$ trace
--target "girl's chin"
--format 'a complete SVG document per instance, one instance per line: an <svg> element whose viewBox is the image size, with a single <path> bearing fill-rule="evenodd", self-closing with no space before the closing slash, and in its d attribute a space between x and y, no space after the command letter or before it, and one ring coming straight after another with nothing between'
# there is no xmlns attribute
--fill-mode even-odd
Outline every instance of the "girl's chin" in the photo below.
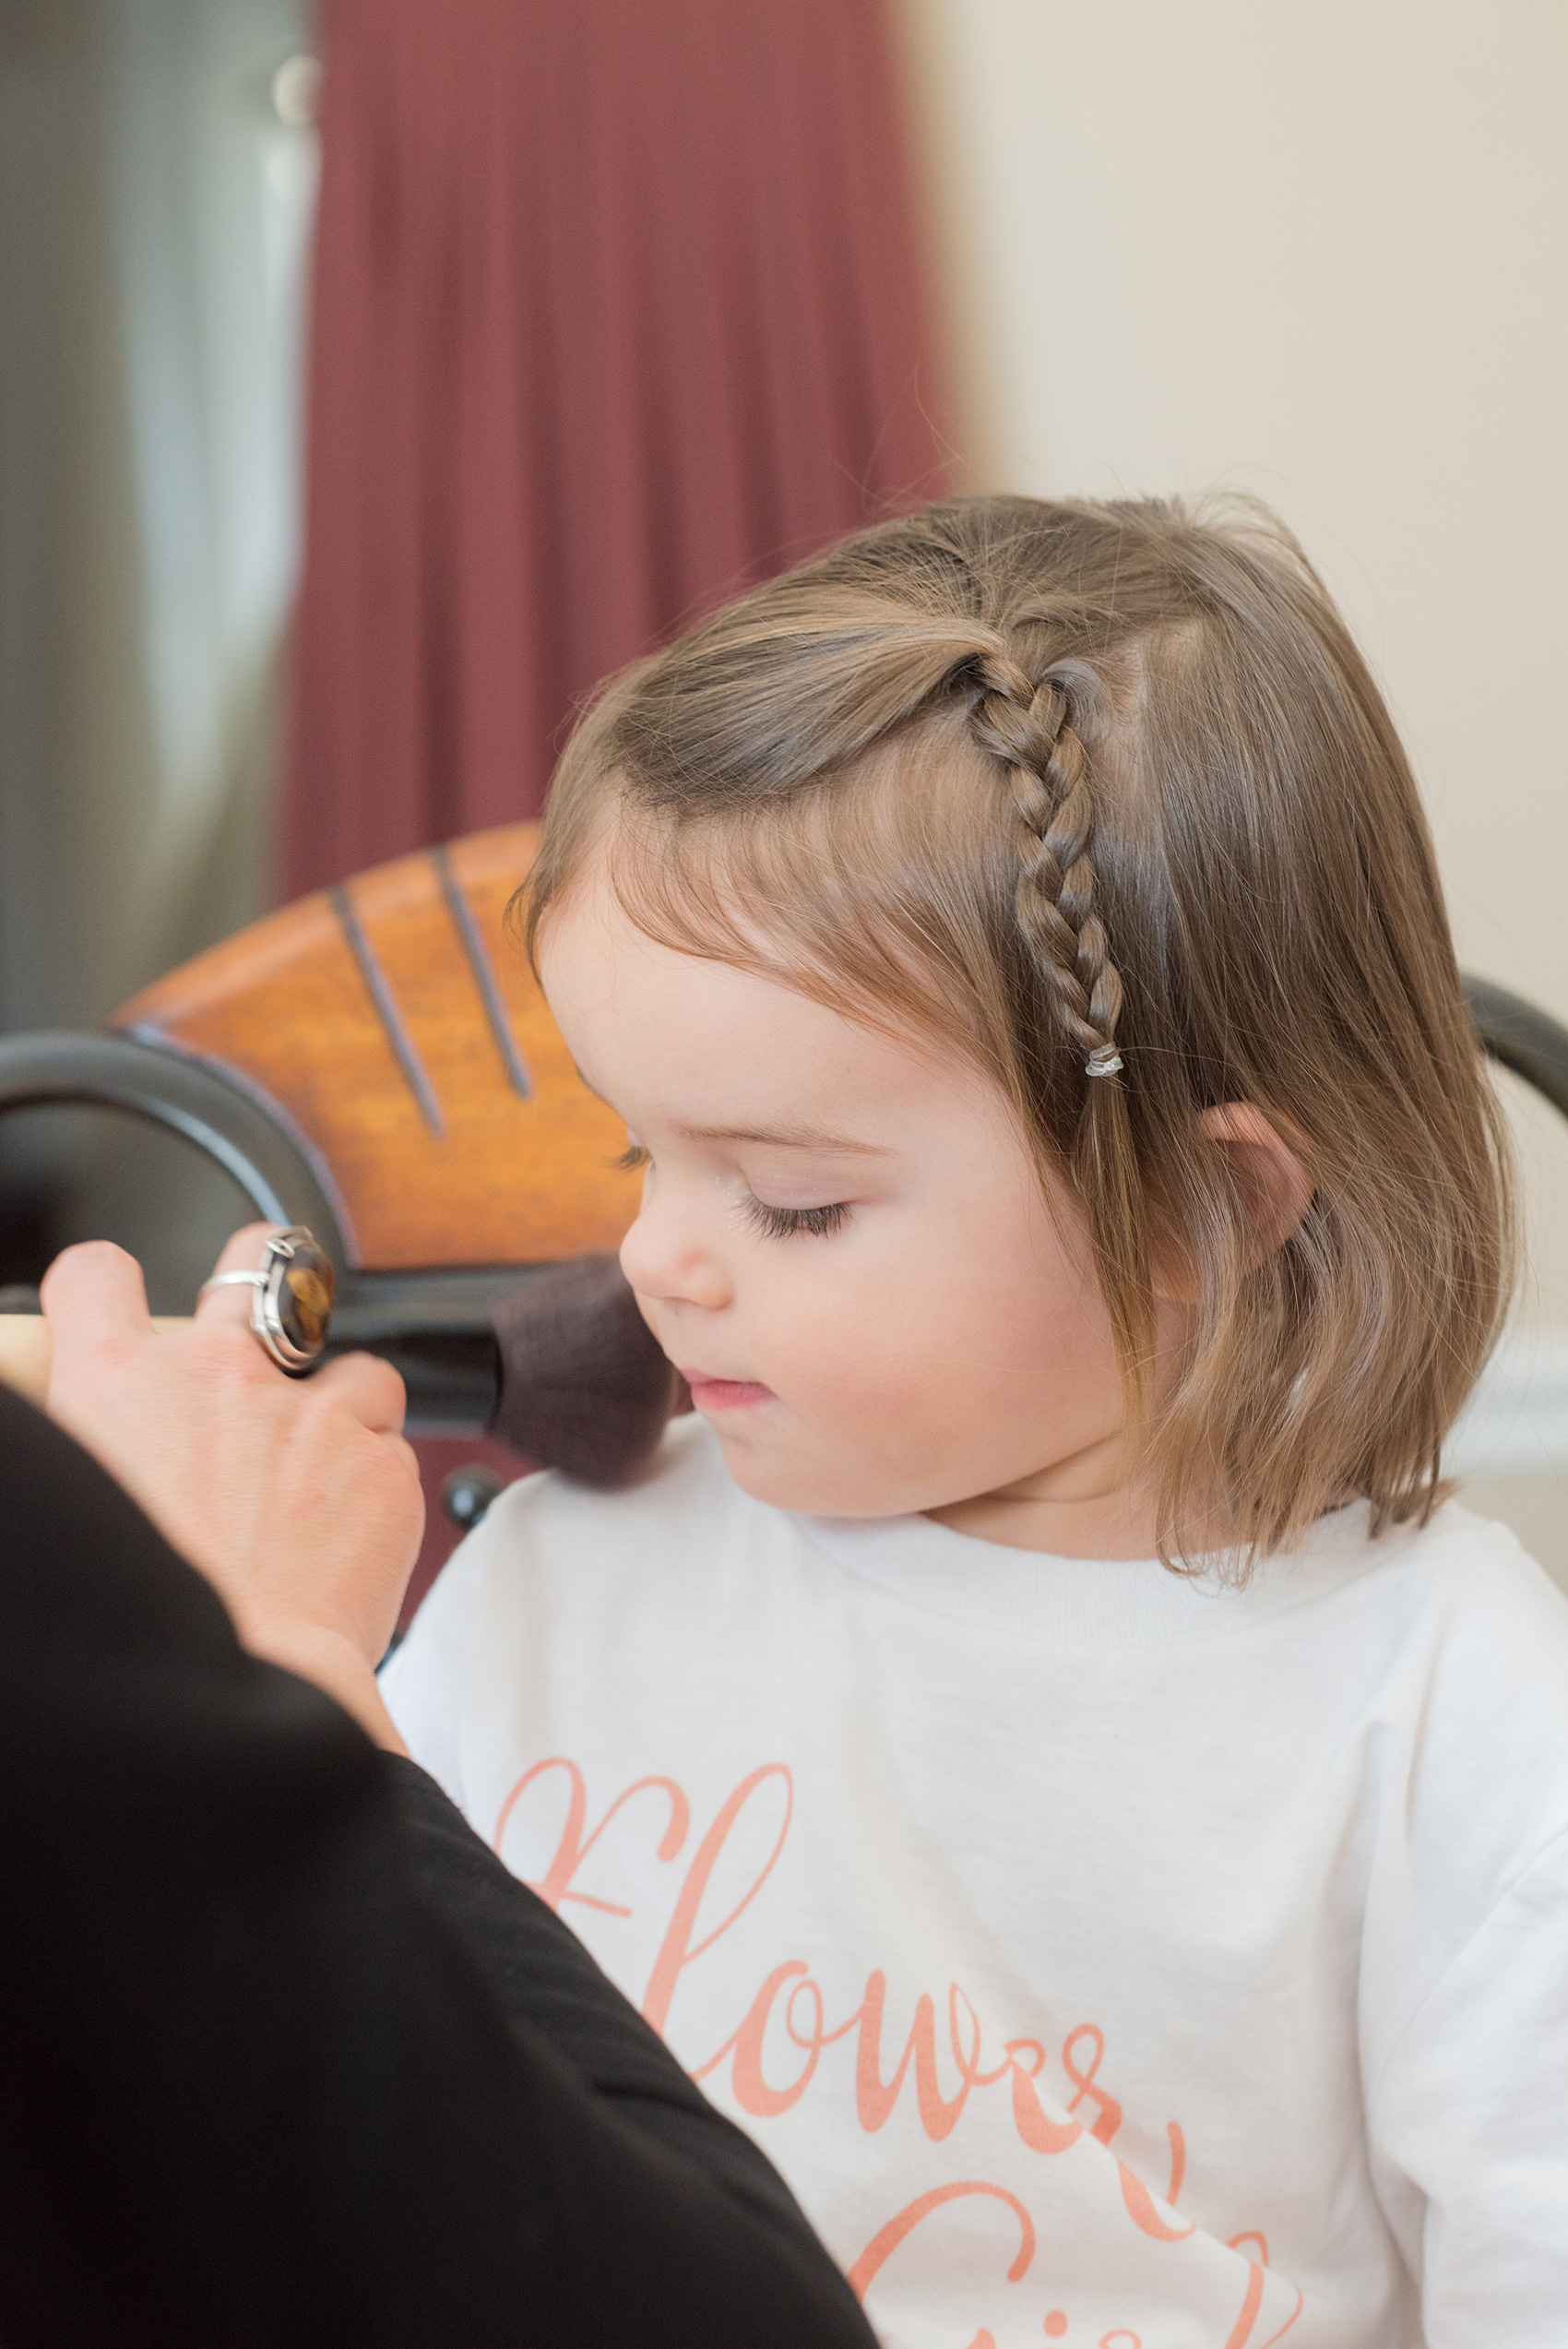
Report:
<svg viewBox="0 0 1568 2349"><path fill-rule="evenodd" d="M787 1442L767 1442L762 1414L715 1413L710 1422L733 1482L751 1497L796 1515L871 1519L912 1513L915 1507L906 1497L879 1490L876 1474L833 1469L826 1463L793 1457Z"/></svg>

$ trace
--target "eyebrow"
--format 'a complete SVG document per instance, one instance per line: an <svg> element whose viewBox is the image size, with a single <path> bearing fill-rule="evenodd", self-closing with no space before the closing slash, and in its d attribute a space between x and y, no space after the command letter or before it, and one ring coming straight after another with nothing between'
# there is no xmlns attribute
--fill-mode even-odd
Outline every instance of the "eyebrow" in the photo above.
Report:
<svg viewBox="0 0 1568 2349"><path fill-rule="evenodd" d="M888 1156L890 1151L881 1146L805 1127L784 1126L769 1128L697 1126L679 1124L674 1130L687 1140L746 1143L813 1151L828 1154L868 1156Z"/></svg>
<svg viewBox="0 0 1568 2349"><path fill-rule="evenodd" d="M831 1154L863 1156L885 1156L893 1154L885 1147L802 1126L787 1126L766 1128L697 1126L682 1123L674 1128L683 1139L742 1143L800 1149ZM574 1071L587 1091L618 1116L622 1114L589 1081L574 1062Z"/></svg>

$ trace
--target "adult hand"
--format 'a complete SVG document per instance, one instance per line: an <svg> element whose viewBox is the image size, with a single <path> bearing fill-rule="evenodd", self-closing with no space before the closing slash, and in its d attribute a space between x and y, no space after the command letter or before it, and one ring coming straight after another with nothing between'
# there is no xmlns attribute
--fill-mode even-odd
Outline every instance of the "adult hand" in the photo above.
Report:
<svg viewBox="0 0 1568 2349"><path fill-rule="evenodd" d="M303 1381L288 1378L269 1360L249 1330L252 1291L236 1286L206 1291L191 1325L173 1333L153 1330L139 1265L111 1243L89 1243L66 1249L47 1272L42 1296L54 1340L48 1411L111 1472L182 1554L217 1587L247 1648L327 1687L382 1745L401 1748L374 1682L419 1547L424 1515L417 1463L401 1433L405 1403L401 1379L372 1355L341 1355ZM233 1234L217 1270L254 1269L271 1227L256 1223Z"/></svg>

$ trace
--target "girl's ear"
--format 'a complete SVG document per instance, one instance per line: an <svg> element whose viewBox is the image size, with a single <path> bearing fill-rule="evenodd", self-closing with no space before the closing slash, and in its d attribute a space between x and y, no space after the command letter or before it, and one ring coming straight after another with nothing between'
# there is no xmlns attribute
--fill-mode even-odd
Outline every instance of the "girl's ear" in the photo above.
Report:
<svg viewBox="0 0 1568 2349"><path fill-rule="evenodd" d="M1299 1228L1312 1204L1315 1187L1301 1158L1260 1110L1247 1103L1229 1103L1200 1113L1197 1122L1199 1132L1224 1153L1231 1170L1249 1230L1248 1263L1260 1264L1285 1244ZM1180 1303L1196 1302L1195 1269L1167 1258L1153 1268L1153 1284L1157 1295Z"/></svg>

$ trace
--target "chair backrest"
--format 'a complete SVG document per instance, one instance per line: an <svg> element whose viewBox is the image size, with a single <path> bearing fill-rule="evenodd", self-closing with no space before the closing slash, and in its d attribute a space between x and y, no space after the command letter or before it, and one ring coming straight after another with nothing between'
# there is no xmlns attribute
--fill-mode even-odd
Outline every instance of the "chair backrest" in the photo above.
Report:
<svg viewBox="0 0 1568 2349"><path fill-rule="evenodd" d="M626 1145L623 1127L583 1084L504 914L535 853L538 827L519 823L401 858L283 908L187 962L124 1006L110 1024L122 1034L205 1065L251 1098L303 1149L337 1210L347 1263L366 1270L537 1264L615 1247L635 1214L639 1183L613 1163Z"/></svg>

